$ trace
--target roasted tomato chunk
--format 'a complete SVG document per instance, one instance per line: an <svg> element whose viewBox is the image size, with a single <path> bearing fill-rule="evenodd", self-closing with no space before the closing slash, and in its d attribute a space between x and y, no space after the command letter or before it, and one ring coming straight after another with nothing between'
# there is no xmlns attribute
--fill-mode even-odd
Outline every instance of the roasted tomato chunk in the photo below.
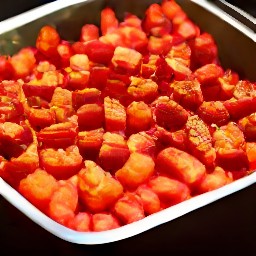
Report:
<svg viewBox="0 0 256 256"><path fill-rule="evenodd" d="M117 132L119 131L124 132L126 128L126 113L125 108L119 101L119 100L109 98L111 97L106 97L104 100L105 123L105 127L107 131L112 132Z"/></svg>
<svg viewBox="0 0 256 256"><path fill-rule="evenodd" d="M189 114L183 107L176 102L165 96L162 96L152 103L153 111L153 116L157 124L167 129L168 130L176 130L182 127L186 122L188 118Z"/></svg>
<svg viewBox="0 0 256 256"><path fill-rule="evenodd" d="M128 148L126 140L124 139L122 135L114 133L106 132L103 136L103 141L99 154L99 162L103 169L107 171L114 172L123 166L129 157L130 155L129 148Z"/></svg>
<svg viewBox="0 0 256 256"><path fill-rule="evenodd" d="M198 184L205 175L206 171L206 167L196 158L192 155L184 151L177 149L173 147L169 147L161 151L158 155L156 161L156 168L167 174L174 178L176 178L182 182L186 183L190 186L194 186Z"/></svg>
<svg viewBox="0 0 256 256"><path fill-rule="evenodd" d="M226 169L233 170L239 170L243 168L248 168L248 161L245 150L245 140L243 132L239 128L237 124L233 122L229 122L227 125L223 126L216 130L213 134L214 147L216 151L216 159L220 166Z"/></svg>
<svg viewBox="0 0 256 256"><path fill-rule="evenodd" d="M67 122L56 124L54 124L39 131L37 135L38 141L42 143L44 146L56 148L64 148L71 145L75 144L75 140L77 136L77 124L73 122L67 121Z"/></svg>
<svg viewBox="0 0 256 256"><path fill-rule="evenodd" d="M186 127L188 142L188 147L191 151L193 155L197 157L200 161L207 166L214 166L216 157L216 153L214 148L212 144L212 137L208 128L206 124L196 115L189 117L187 123L186 122Z"/></svg>
<svg viewBox="0 0 256 256"><path fill-rule="evenodd" d="M195 111L203 102L203 96L199 82L196 80L190 80L186 81L175 81L171 84L171 88L173 88L173 99L185 108Z"/></svg>
<svg viewBox="0 0 256 256"><path fill-rule="evenodd" d="M110 173L106 172L99 166L93 161L85 160L85 167L78 174L78 189L80 197L83 203L90 211L95 212L101 212L110 209L115 203L123 194L123 187Z"/></svg>
<svg viewBox="0 0 256 256"><path fill-rule="evenodd" d="M143 204L139 196L133 193L127 192L115 203L114 208L114 212L117 217L122 221L122 223L128 224L142 219L146 216L145 215L143 207Z"/></svg>
<svg viewBox="0 0 256 256"><path fill-rule="evenodd" d="M57 179L67 179L76 174L79 172L82 166L82 161L83 159L79 152L79 150L77 146L69 146L65 151L62 149L57 149L49 148L41 150L39 154L40 160L42 166L46 171Z"/></svg>
<svg viewBox="0 0 256 256"><path fill-rule="evenodd" d="M148 185L152 190L159 198L160 200L160 204L162 208L166 208L181 202L190 198L191 197L190 192L190 190L188 186L182 182L179 181L168 177L159 175L159 176L153 178L149 181Z"/></svg>
<svg viewBox="0 0 256 256"><path fill-rule="evenodd" d="M201 119L205 122L210 125L212 124L216 124L217 126L221 126L226 124L229 122L230 118L230 117L229 113L224 104L220 101L204 101L199 107L197 111L197 113Z"/></svg>
<svg viewBox="0 0 256 256"><path fill-rule="evenodd" d="M50 174L46 171L41 169L37 169L37 170L20 181L19 187L18 189L21 194L25 197L33 204L41 210L45 212L48 208L51 198L54 192L57 188L58 187L56 179Z"/></svg>
<svg viewBox="0 0 256 256"><path fill-rule="evenodd" d="M63 180L59 180L57 184L57 187L54 192L51 198L48 209L48 214L51 218L57 222L66 226L68 226L68 223L74 218L76 209L77 209L78 203L78 193L77 189L71 182Z"/></svg>
<svg viewBox="0 0 256 256"><path fill-rule="evenodd" d="M129 158L121 169L120 169L115 173L115 177L121 182L124 187L129 188L135 188L144 183L153 175L154 171L155 164L153 160L150 156L146 155L137 152L131 153Z"/></svg>

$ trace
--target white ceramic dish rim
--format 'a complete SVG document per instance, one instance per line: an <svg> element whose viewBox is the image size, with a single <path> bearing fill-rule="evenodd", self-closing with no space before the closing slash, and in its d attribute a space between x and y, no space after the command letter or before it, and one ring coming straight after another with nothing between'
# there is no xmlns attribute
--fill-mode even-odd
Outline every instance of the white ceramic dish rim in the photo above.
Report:
<svg viewBox="0 0 256 256"><path fill-rule="evenodd" d="M197 196L171 207L149 216L139 221L112 230L99 232L80 232L72 230L57 223L40 211L28 201L18 192L9 185L0 177L0 194L15 207L25 215L40 226L54 235L66 241L78 244L101 244L113 242L128 238L139 234L157 226L163 224L209 204L231 194L243 189L255 183L256 183L256 171L248 176L235 181L230 184L215 190ZM92 0L60 0L47 4L16 16L0 22L0 34L4 33L33 21L37 19L66 7L84 2L88 2ZM255 42L255 33L239 22L209 2L204 0L190 0L218 16L239 30Z"/></svg>

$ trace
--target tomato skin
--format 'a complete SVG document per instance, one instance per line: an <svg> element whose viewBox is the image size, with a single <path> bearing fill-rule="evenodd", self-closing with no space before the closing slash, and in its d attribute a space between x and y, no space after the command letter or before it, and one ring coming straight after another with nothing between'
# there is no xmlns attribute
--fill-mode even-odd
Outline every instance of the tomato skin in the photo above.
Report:
<svg viewBox="0 0 256 256"><path fill-rule="evenodd" d="M168 147L160 152L157 156L156 163L156 168L162 172L183 182L191 187L195 187L201 180L204 176L206 172L206 168L198 159L184 151L177 149L173 147Z"/></svg>

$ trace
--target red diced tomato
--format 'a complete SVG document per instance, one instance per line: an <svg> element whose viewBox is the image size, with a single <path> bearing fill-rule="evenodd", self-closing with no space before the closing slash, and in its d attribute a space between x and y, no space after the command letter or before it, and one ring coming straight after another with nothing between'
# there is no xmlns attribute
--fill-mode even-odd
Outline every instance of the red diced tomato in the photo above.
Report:
<svg viewBox="0 0 256 256"><path fill-rule="evenodd" d="M119 134L107 132L103 135L103 141L99 154L99 162L105 171L108 171L114 173L114 172L122 167L128 159L130 155L129 149L125 140L124 137Z"/></svg>
<svg viewBox="0 0 256 256"><path fill-rule="evenodd" d="M38 50L46 56L50 58L50 59L57 54L57 48L60 42L60 37L58 33L54 27L47 25L45 26L43 26L39 32L39 33L36 40L36 46Z"/></svg>
<svg viewBox="0 0 256 256"><path fill-rule="evenodd" d="M126 113L127 111L127 128L129 132L136 133L144 130L148 130L153 122L151 109L147 104L142 101L138 102L134 101L127 107Z"/></svg>
<svg viewBox="0 0 256 256"><path fill-rule="evenodd" d="M86 159L89 160L96 160L98 157L99 153L103 140L104 129L103 128L99 128L99 129L87 131L83 131L78 133L78 140L77 145L79 149L80 154Z"/></svg>
<svg viewBox="0 0 256 256"><path fill-rule="evenodd" d="M84 53L87 54L88 57L90 61L94 61L93 62L107 65L111 60L114 54L114 47L111 45L98 40L94 40L84 43Z"/></svg>
<svg viewBox="0 0 256 256"><path fill-rule="evenodd" d="M77 124L73 122L68 121L66 122L52 125L44 128L38 132L37 137L39 142L43 143L44 146L55 148L64 148L75 144L75 140L77 136Z"/></svg>
<svg viewBox="0 0 256 256"><path fill-rule="evenodd" d="M146 103L150 103L156 98L158 94L157 93L158 87L157 83L150 79L145 79L133 76L131 78L131 82L127 90L127 91L129 95L133 101L143 101Z"/></svg>
<svg viewBox="0 0 256 256"><path fill-rule="evenodd" d="M99 37L99 29L96 25L92 24L86 24L81 28L80 41L83 42L87 42L93 40L97 40Z"/></svg>
<svg viewBox="0 0 256 256"><path fill-rule="evenodd" d="M239 128L237 124L231 121L226 125L222 126L213 133L213 139L214 145L216 152L218 165L225 169L234 170L239 170L243 168L248 168L248 161L245 150L245 139L243 133Z"/></svg>
<svg viewBox="0 0 256 256"><path fill-rule="evenodd" d="M190 154L184 151L177 149L173 147L168 147L160 152L157 157L156 162L156 168L162 172L170 176L179 180L192 187L197 185L205 175L206 171L205 167L197 158Z"/></svg>
<svg viewBox="0 0 256 256"><path fill-rule="evenodd" d="M78 212L75 216L68 221L68 227L74 230L82 232L86 232L91 231L91 224L92 218L90 213L86 212Z"/></svg>
<svg viewBox="0 0 256 256"><path fill-rule="evenodd" d="M175 81L170 85L173 90L173 92L172 96L174 100L175 101L185 108L195 111L203 102L203 96L201 88L199 82L196 80L187 80L185 81Z"/></svg>
<svg viewBox="0 0 256 256"><path fill-rule="evenodd" d="M239 120L238 123L239 128L243 131L244 137L245 135L246 140L251 141L255 141L256 139L256 113L254 113L250 115Z"/></svg>
<svg viewBox="0 0 256 256"><path fill-rule="evenodd" d="M68 146L65 151L62 149L57 149L57 150L52 148L42 149L39 154L40 160L40 162L42 166L49 174L53 175L56 179L60 180L61 179L67 179L74 175L78 173L82 167L82 163L83 159L79 152L79 150L77 146Z"/></svg>
<svg viewBox="0 0 256 256"><path fill-rule="evenodd" d="M226 124L229 122L230 118L228 111L224 105L221 101L204 101L199 107L197 111L198 114L201 119L205 122L210 125L212 124L216 124L217 126L221 126Z"/></svg>
<svg viewBox="0 0 256 256"><path fill-rule="evenodd" d="M128 139L127 142L128 147L131 153L134 152L142 153L143 154L147 154L153 157L155 155L156 149L156 144L154 140L151 136L144 132L138 132L140 133L131 134Z"/></svg>
<svg viewBox="0 0 256 256"><path fill-rule="evenodd" d="M111 99L110 97L105 97L104 100L105 123L105 125L106 131L113 132L124 131L126 127L126 113L125 108L119 101L115 99Z"/></svg>
<svg viewBox="0 0 256 256"><path fill-rule="evenodd" d="M143 208L143 204L139 196L133 193L128 192L124 194L124 196L119 199L114 206L114 212L116 216L120 219L122 223L127 224L143 219L145 216L144 210Z"/></svg>
<svg viewBox="0 0 256 256"><path fill-rule="evenodd" d="M33 142L26 150L26 151L16 158L14 157L9 160L11 161L5 161L4 164L1 169L1 176L15 188L17 189L18 186L20 181L28 175L32 173L38 168L39 168L39 158L37 149L37 145Z"/></svg>
<svg viewBox="0 0 256 256"><path fill-rule="evenodd" d="M98 103L100 100L101 96L101 92L99 89L93 88L84 88L86 89L72 91L72 105L74 108L76 110L85 104L91 104Z"/></svg>
<svg viewBox="0 0 256 256"><path fill-rule="evenodd" d="M251 171L255 171L256 169L256 142L247 142L246 145L246 152L249 163L249 166Z"/></svg>
<svg viewBox="0 0 256 256"><path fill-rule="evenodd" d="M30 174L25 178L21 180L19 186L18 191L33 204L37 207L44 212L47 210L52 196L55 191L58 187L56 179L46 171L41 169L37 169L36 171L31 174Z"/></svg>
<svg viewBox="0 0 256 256"><path fill-rule="evenodd" d="M115 13L111 8L107 7L101 11L101 22L100 26L102 34L103 35L105 35L114 31L118 28L119 23L115 15Z"/></svg>
<svg viewBox="0 0 256 256"><path fill-rule="evenodd" d="M59 223L63 225L68 226L68 224L75 216L75 212L77 208L78 204L78 193L77 189L72 183L68 181L61 180L57 183L58 185L53 194L50 201L48 211L48 215L54 220Z"/></svg>
<svg viewBox="0 0 256 256"><path fill-rule="evenodd" d="M124 47L119 46L115 48L115 49L113 57L111 61L115 69L116 69L123 72L127 72L133 74L139 71L139 69L142 59L142 54L135 50Z"/></svg>
<svg viewBox="0 0 256 256"><path fill-rule="evenodd" d="M23 78L23 80L27 76L31 74L36 62L36 60L33 49L29 48L23 48L16 54L12 56L10 61L14 72L14 76L16 79Z"/></svg>
<svg viewBox="0 0 256 256"><path fill-rule="evenodd" d="M161 204L160 200L158 196L149 186L145 185L142 185L138 187L136 191L136 194L140 196L143 206L144 212L149 215L157 212L161 210Z"/></svg>
<svg viewBox="0 0 256 256"><path fill-rule="evenodd" d="M217 63L218 58L217 53L218 55L218 51L217 46L212 36L208 33L204 32L189 42L192 52L191 60L193 69L196 69L207 64L216 63Z"/></svg>
<svg viewBox="0 0 256 256"><path fill-rule="evenodd" d="M233 180L232 175L230 172L226 172L220 167L216 167L211 173L207 173L198 187L198 191L199 193L203 193L217 189L232 182Z"/></svg>
<svg viewBox="0 0 256 256"><path fill-rule="evenodd" d="M110 213L97 213L92 216L92 230L95 231L102 231L111 230L120 227L119 220Z"/></svg>
<svg viewBox="0 0 256 256"><path fill-rule="evenodd" d="M83 204L93 213L100 212L110 209L115 203L123 194L123 188L119 181L116 180L110 173L106 172L99 166L94 162L86 159L85 164L85 168L81 169L81 170L78 174L78 188L79 194Z"/></svg>
<svg viewBox="0 0 256 256"><path fill-rule="evenodd" d="M36 129L37 130L47 127L55 123L55 112L50 109L42 109L30 108L28 115L28 119L32 127Z"/></svg>
<svg viewBox="0 0 256 256"><path fill-rule="evenodd" d="M214 166L216 157L216 153L214 148L212 144L212 137L209 130L207 125L205 124L203 120L198 117L197 115L194 115L189 117L187 122L185 126L186 126L186 129L188 141L188 147L191 151L193 155L197 157L204 165L209 166Z"/></svg>
<svg viewBox="0 0 256 256"><path fill-rule="evenodd" d="M176 102L165 96L160 96L157 100L153 102L153 116L157 124L167 129L168 130L172 129L176 130L180 128L185 124L187 120L189 115L187 111L181 106Z"/></svg>
<svg viewBox="0 0 256 256"><path fill-rule="evenodd" d="M155 164L153 159L150 156L136 152L133 152L122 168L118 170L115 174L115 177L121 182L124 187L129 188L135 188L144 183L153 175L154 171Z"/></svg>
<svg viewBox="0 0 256 256"><path fill-rule="evenodd" d="M189 187L185 184L175 179L174 179L164 176L159 175L159 176L153 178L149 181L148 185L157 196L159 197L161 205L162 208L166 208L186 200L190 198L191 196Z"/></svg>
<svg viewBox="0 0 256 256"><path fill-rule="evenodd" d="M148 8L145 13L145 16L142 23L143 28L146 33L155 36L160 37L171 32L172 26L172 24L169 19L165 16L161 7L159 4L155 3L156 4L151 4Z"/></svg>
<svg viewBox="0 0 256 256"><path fill-rule="evenodd" d="M104 110L102 104L86 104L84 105L83 105L77 110L78 122L79 127L80 131L85 130L90 130L97 129L103 127L104 119Z"/></svg>

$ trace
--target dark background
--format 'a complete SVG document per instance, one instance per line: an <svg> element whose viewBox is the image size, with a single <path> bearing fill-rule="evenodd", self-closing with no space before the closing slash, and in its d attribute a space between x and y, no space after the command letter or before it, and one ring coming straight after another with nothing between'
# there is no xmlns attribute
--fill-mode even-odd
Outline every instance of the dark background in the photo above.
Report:
<svg viewBox="0 0 256 256"><path fill-rule="evenodd" d="M26 217L14 207L0 196L0 256L11 255L80 255L86 256L95 255L160 255L172 255L176 256L185 255L199 255L256 256L256 185L253 185L243 190L235 193L199 209L185 215L175 220L133 237L117 242L101 245L80 245L69 243L58 238L46 231ZM0 6L0 20L2 20L28 10L49 1L41 0L26 1L22 0L11 1L3 0ZM249 13L256 16L256 0L247 1L228 1L242 8Z"/></svg>

